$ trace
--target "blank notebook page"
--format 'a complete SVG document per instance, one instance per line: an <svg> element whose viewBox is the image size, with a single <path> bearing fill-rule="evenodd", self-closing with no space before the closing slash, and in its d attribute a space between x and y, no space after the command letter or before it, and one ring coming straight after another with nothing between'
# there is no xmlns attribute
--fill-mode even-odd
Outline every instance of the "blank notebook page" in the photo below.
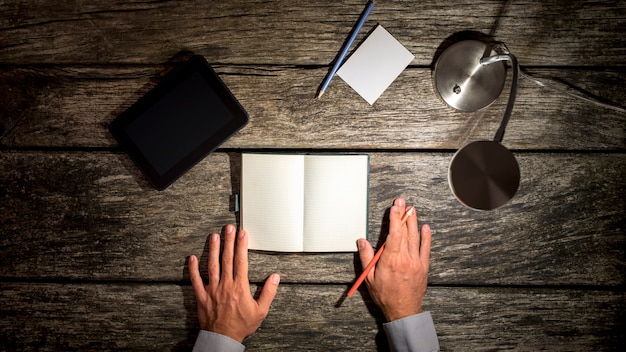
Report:
<svg viewBox="0 0 626 352"><path fill-rule="evenodd" d="M367 155L307 155L305 161L305 186L304 250L310 252L321 252L332 251L337 252L356 251L356 239L367 236L368 184L369 160Z"/></svg>
<svg viewBox="0 0 626 352"><path fill-rule="evenodd" d="M303 218L304 160L302 155L242 154L242 180L241 189L242 193L241 208L242 228L247 230L249 234L249 248L256 250L298 252L303 250Z"/></svg>

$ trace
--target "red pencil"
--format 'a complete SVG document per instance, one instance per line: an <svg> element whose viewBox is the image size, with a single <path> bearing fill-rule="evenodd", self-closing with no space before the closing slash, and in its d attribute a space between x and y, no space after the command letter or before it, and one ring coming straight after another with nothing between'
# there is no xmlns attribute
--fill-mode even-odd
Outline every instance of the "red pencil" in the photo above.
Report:
<svg viewBox="0 0 626 352"><path fill-rule="evenodd" d="M383 252L385 246L385 242L383 244L370 262L355 282L347 294L348 297L352 297L353 295L362 283L368 274L371 270L376 264L380 258ZM414 206L409 206L401 220L401 225L404 225L413 211L414 211Z"/></svg>

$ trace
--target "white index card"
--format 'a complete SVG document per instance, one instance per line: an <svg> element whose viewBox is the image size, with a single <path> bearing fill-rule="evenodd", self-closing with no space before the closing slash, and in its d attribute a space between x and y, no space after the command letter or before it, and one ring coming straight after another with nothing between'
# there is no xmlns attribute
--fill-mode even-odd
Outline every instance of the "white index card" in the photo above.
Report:
<svg viewBox="0 0 626 352"><path fill-rule="evenodd" d="M337 72L338 75L371 105L372 105L410 63L415 56L409 51L385 29L379 24L340 68Z"/></svg>

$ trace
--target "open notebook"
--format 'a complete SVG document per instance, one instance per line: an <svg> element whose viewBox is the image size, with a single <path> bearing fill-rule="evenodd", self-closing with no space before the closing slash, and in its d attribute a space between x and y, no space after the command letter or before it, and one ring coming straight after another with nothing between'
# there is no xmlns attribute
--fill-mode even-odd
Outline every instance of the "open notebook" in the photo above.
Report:
<svg viewBox="0 0 626 352"><path fill-rule="evenodd" d="M241 210L241 226L249 232L249 248L255 250L294 252L343 252L356 250L356 240L361 237L365 238L367 233L369 162L369 155L303 155L281 154L250 154L244 153L242 157Z"/></svg>

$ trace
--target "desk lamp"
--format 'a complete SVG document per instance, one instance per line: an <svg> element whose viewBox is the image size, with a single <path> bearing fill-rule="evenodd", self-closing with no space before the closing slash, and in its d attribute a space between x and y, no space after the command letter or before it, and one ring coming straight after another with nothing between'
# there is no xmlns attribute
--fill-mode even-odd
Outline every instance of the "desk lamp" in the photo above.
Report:
<svg viewBox="0 0 626 352"><path fill-rule="evenodd" d="M471 112L487 107L497 99L503 89L506 75L504 61L510 61L513 71L512 85L507 106L500 126L493 141L482 140L469 143L457 151L451 161L448 171L448 180L452 193L463 204L471 208L481 210L493 210L503 205L513 198L518 189L520 178L519 166L513 154L501 144L505 129L511 114L516 96L519 73L518 61L513 54L497 54L491 46L476 40L466 40L456 43L445 50L436 62L433 79L436 91L443 101L453 108L465 112Z"/></svg>

